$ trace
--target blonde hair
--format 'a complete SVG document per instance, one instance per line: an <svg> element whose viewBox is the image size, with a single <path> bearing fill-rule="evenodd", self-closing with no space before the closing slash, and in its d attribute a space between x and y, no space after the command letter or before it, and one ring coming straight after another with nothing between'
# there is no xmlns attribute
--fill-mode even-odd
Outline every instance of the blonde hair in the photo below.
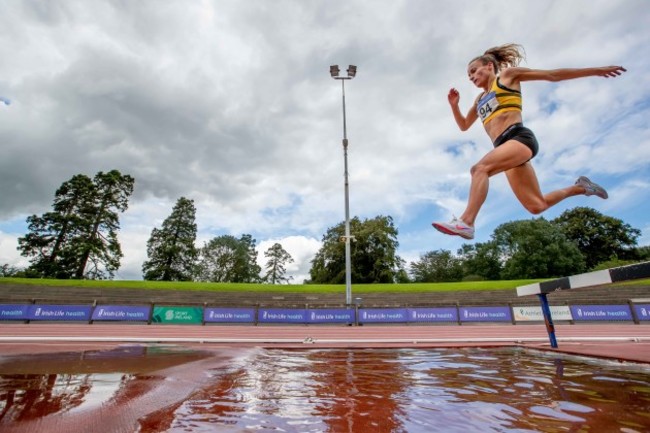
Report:
<svg viewBox="0 0 650 433"><path fill-rule="evenodd" d="M478 60L482 61L483 64L492 63L494 67L495 73L498 73L501 69L513 66L517 66L522 60L525 60L525 52L524 47L518 44L511 43L495 47L490 48L484 52L484 54L473 59L470 63Z"/></svg>

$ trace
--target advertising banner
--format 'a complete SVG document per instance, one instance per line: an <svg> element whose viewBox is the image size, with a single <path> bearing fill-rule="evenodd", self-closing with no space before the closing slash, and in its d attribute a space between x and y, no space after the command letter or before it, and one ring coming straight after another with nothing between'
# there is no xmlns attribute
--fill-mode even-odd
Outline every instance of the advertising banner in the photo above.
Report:
<svg viewBox="0 0 650 433"><path fill-rule="evenodd" d="M650 304L635 304L634 307L636 316L639 321L650 321Z"/></svg>
<svg viewBox="0 0 650 433"><path fill-rule="evenodd" d="M406 308L373 308L371 309L359 309L359 323L404 323L409 321L409 316Z"/></svg>
<svg viewBox="0 0 650 433"><path fill-rule="evenodd" d="M540 306L513 306L513 316L516 321L544 321L544 317ZM573 320L569 306L550 306L552 321L569 321Z"/></svg>
<svg viewBox="0 0 650 433"><path fill-rule="evenodd" d="M351 324L355 322L355 309L307 309L309 323L317 324L320 323L336 323Z"/></svg>
<svg viewBox="0 0 650 433"><path fill-rule="evenodd" d="M27 320L30 305L26 304L0 304L0 320Z"/></svg>
<svg viewBox="0 0 650 433"><path fill-rule="evenodd" d="M459 311L460 315L460 320L463 322L512 322L512 317L510 307L482 307L460 307Z"/></svg>
<svg viewBox="0 0 650 433"><path fill-rule="evenodd" d="M207 323L254 323L255 319L255 308L227 308L207 307L204 311L204 321Z"/></svg>
<svg viewBox="0 0 650 433"><path fill-rule="evenodd" d="M433 308L415 307L407 308L408 317L410 322L458 322L458 312L456 307L437 307Z"/></svg>
<svg viewBox="0 0 650 433"><path fill-rule="evenodd" d="M631 312L629 306L625 304L621 305L582 305L570 306L572 314L575 321L619 321L632 320Z"/></svg>
<svg viewBox="0 0 650 433"><path fill-rule="evenodd" d="M40 305L30 305L27 317L28 320L62 321L89 321L91 316L91 311L92 307L88 305L50 305L46 304Z"/></svg>
<svg viewBox="0 0 650 433"><path fill-rule="evenodd" d="M258 323L307 323L308 321L306 309L292 309L270 308L260 308L258 312Z"/></svg>
<svg viewBox="0 0 650 433"><path fill-rule="evenodd" d="M151 313L151 306L145 305L97 305L94 310L92 316L92 321L148 321Z"/></svg>
<svg viewBox="0 0 650 433"><path fill-rule="evenodd" d="M152 323L169 324L202 324L203 314L203 307L173 306L155 306L153 309Z"/></svg>

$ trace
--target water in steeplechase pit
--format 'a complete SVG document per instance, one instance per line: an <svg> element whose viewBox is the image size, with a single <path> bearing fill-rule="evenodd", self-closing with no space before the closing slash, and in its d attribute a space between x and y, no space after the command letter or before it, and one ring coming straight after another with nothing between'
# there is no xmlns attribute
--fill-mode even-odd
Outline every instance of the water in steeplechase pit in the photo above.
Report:
<svg viewBox="0 0 650 433"><path fill-rule="evenodd" d="M280 349L130 345L107 349L50 353L0 355L0 431L5 432L289 432L427 432L650 432L650 366L513 348L395 349Z"/></svg>

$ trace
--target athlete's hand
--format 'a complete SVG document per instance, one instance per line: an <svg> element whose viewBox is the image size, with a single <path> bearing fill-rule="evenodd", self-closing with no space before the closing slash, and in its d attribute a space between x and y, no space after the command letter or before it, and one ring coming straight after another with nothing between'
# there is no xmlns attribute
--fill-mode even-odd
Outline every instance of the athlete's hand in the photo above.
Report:
<svg viewBox="0 0 650 433"><path fill-rule="evenodd" d="M450 89L450 90L448 94L448 102L452 105L458 105L460 98L459 92L454 88Z"/></svg>
<svg viewBox="0 0 650 433"><path fill-rule="evenodd" d="M616 77L620 75L624 72L626 72L625 68L621 66L606 66L608 67L603 67L599 68L600 72L598 74L599 76L608 77Z"/></svg>

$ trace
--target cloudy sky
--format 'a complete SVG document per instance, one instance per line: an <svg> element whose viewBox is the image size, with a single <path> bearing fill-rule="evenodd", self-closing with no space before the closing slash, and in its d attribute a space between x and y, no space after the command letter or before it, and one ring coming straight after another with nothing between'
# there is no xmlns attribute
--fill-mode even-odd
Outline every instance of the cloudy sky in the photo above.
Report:
<svg viewBox="0 0 650 433"><path fill-rule="evenodd" d="M492 147L479 123L466 132L458 131L445 97L452 86L460 90L463 113L479 92L467 79L466 64L489 47L515 41L526 48L528 68L544 68L624 65L629 71L619 78L589 78L560 83L530 82L524 83L524 122L536 132L542 149L534 162L544 192L572 184L579 175L586 175L608 188L610 200L577 196L544 213L548 220L575 206L589 206L643 230L640 245L650 245L650 49L650 3L645 0L508 1L443 0L141 0L5 0L0 3L0 96L11 99L11 105L0 104L0 264L28 265L16 250L17 238L26 234L26 216L50 211L56 188L73 176L117 169L136 178L136 187L128 209L121 217L120 241L125 255L117 279L139 279L151 230L161 225L180 196L193 199L197 208L198 246L218 235L251 233L261 254L277 241L296 259L288 270L298 283L305 279L324 232L344 219L341 85L329 77L329 65L358 65L358 77L346 83L351 215L366 218L390 214L399 229L400 255L409 263L428 251L459 248L464 241L432 230L431 221L462 214L467 199L470 166ZM517 202L502 175L492 179L488 199L478 219L476 241L487 241L495 227L505 222L532 217Z"/></svg>

